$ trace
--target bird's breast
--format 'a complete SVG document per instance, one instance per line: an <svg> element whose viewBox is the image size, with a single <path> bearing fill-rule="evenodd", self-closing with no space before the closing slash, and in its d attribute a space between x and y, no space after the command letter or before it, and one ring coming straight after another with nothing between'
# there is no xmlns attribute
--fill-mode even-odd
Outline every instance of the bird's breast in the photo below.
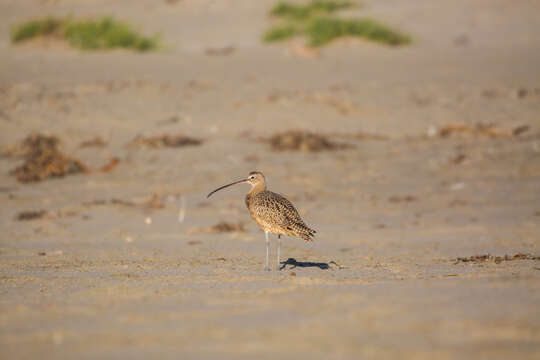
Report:
<svg viewBox="0 0 540 360"><path fill-rule="evenodd" d="M250 194L247 194L245 198L245 202L246 206L251 213L250 203L251 204L252 202L252 198Z"/></svg>

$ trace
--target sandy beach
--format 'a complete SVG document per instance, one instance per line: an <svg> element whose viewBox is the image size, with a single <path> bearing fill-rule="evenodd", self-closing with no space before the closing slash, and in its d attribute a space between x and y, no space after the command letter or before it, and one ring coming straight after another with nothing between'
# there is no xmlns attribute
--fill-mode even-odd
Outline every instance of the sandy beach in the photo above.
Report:
<svg viewBox="0 0 540 360"><path fill-rule="evenodd" d="M132 1L4 0L0 5L0 210L0 352L3 359L475 359L540 359L540 37L540 3L533 1L482 0L434 1L364 1L343 15L373 17L410 34L414 42L404 47L388 47L362 40L340 39L315 52L300 38L270 45L261 42L261 34L274 22L268 13L275 1L229 0ZM146 34L158 34L165 47L155 52L141 54L123 50L84 52L56 42L10 43L10 28L23 21L44 15L89 17L107 15L127 21ZM265 235L251 219L243 201L249 185L235 186L206 198L211 189L246 177L253 169L265 173L269 189L287 196L317 234L313 243L290 237L282 239L282 260L290 259L281 271L264 272ZM57 137L60 151L84 164L89 171L25 184L11 173L25 161L15 153L16 145L32 134ZM337 146L313 152L275 149L268 139L295 130L311 132ZM143 139L179 135L201 142L175 147ZM275 267L276 236L272 236L270 264Z"/></svg>

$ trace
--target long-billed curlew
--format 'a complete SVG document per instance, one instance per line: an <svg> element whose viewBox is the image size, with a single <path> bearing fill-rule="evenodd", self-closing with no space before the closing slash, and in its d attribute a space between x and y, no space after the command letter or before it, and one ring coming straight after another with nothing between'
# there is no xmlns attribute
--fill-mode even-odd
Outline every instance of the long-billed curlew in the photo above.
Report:
<svg viewBox="0 0 540 360"><path fill-rule="evenodd" d="M280 255L281 235L290 235L299 237L307 241L311 241L316 231L308 227L303 221L295 208L290 201L281 195L270 191L266 189L266 183L264 175L260 172L250 172L248 178L244 179L219 187L208 194L207 198L216 192L227 187L238 184L247 183L251 184L251 189L244 199L251 216L259 225L265 233L266 247L266 257L265 270L269 271L269 240L268 233L278 234L277 263L278 270L280 265Z"/></svg>

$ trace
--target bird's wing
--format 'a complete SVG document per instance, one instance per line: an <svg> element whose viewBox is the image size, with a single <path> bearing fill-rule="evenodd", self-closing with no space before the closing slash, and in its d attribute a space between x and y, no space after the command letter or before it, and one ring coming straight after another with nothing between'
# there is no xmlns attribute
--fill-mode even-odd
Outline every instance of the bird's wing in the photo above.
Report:
<svg viewBox="0 0 540 360"><path fill-rule="evenodd" d="M280 212L284 214L287 224L298 224L305 225L293 204L287 199L279 194L275 194L279 198L278 205L281 211Z"/></svg>
<svg viewBox="0 0 540 360"><path fill-rule="evenodd" d="M296 235L306 240L311 241L313 236L316 231L308 227L301 218L297 211L290 201L284 197L278 194L276 194L279 198L280 201L278 201L279 205L281 211L280 212L284 214L285 221L284 221L286 229L296 233Z"/></svg>
<svg viewBox="0 0 540 360"><path fill-rule="evenodd" d="M258 218L268 223L281 226L285 228L288 226L298 222L302 222L301 218L296 210L289 200L278 194L266 191L257 195L253 200L253 211Z"/></svg>

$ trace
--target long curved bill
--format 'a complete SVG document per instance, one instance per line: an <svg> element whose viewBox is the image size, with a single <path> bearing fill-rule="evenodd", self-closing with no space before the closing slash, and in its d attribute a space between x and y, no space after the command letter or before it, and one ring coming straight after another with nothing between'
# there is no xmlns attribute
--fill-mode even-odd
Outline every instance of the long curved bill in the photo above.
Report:
<svg viewBox="0 0 540 360"><path fill-rule="evenodd" d="M237 181L220 187L214 190L207 195L207 199L208 198L213 194L218 191L228 187L234 185L247 182L249 180L247 179L244 179Z"/></svg>

